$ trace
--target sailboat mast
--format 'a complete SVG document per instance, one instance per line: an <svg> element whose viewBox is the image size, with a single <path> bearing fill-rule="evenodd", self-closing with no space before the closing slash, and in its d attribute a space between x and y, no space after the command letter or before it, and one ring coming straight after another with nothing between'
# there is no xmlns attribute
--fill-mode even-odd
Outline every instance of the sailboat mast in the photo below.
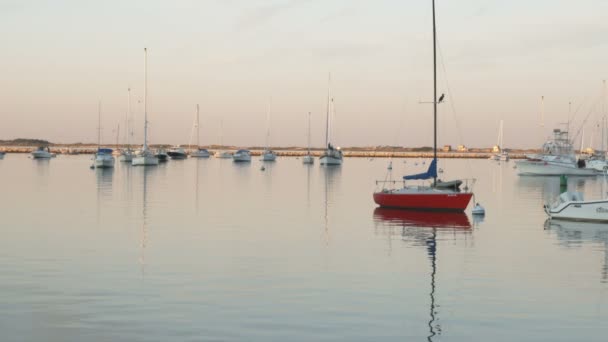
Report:
<svg viewBox="0 0 608 342"><path fill-rule="evenodd" d="M436 35L435 12L435 0L432 0L433 29L433 89L434 95L433 93L434 116L434 141L433 156L434 162L437 158L437 93L436 56ZM437 178L436 173L433 178L435 184L436 184Z"/></svg>
<svg viewBox="0 0 608 342"><path fill-rule="evenodd" d="M197 116L196 117L197 135L197 149L201 148L200 147L200 138L199 117L199 104L197 104L196 107L196 112Z"/></svg>
<svg viewBox="0 0 608 342"><path fill-rule="evenodd" d="M145 85L144 86L144 144L143 148L145 152L148 148L147 141L147 129L148 125L147 114L147 48L144 48L144 70L145 68L144 81Z"/></svg>
<svg viewBox="0 0 608 342"><path fill-rule="evenodd" d="M308 146L308 155L310 155L310 147L311 143L310 134L310 124L311 112L309 112L308 115Z"/></svg>
<svg viewBox="0 0 608 342"><path fill-rule="evenodd" d="M98 103L98 149L100 148L101 142L101 119L100 121L101 115L101 99Z"/></svg>
<svg viewBox="0 0 608 342"><path fill-rule="evenodd" d="M270 98L267 111L267 125L266 144L266 149L269 150L270 140L270 126L271 108L272 98Z"/></svg>
<svg viewBox="0 0 608 342"><path fill-rule="evenodd" d="M331 81L331 73L329 74L328 83L328 94L327 98L326 127L326 140L325 144L327 148L329 145L329 131L330 125L329 121L330 111L330 93L331 85L330 87Z"/></svg>
<svg viewBox="0 0 608 342"><path fill-rule="evenodd" d="M126 119L125 123L126 125L126 133L125 131L127 148L131 147L130 146L130 131L131 129L129 119L130 121L131 111L131 90L129 86L128 89L128 105Z"/></svg>

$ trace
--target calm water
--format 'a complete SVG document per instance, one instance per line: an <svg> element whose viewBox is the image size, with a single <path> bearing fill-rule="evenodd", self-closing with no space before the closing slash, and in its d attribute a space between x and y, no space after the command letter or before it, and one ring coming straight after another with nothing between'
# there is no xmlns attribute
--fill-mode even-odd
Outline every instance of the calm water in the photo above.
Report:
<svg viewBox="0 0 608 342"><path fill-rule="evenodd" d="M375 188L374 180L386 176L387 159L347 159L341 168L308 167L295 158L280 158L261 172L259 160L245 166L219 159L173 161L155 168L136 168L117 164L116 170L89 170L90 156L61 156L49 161L37 161L13 153L0 160L1 191L0 256L0 329L2 341L457 341L485 340L500 341L603 341L608 340L608 226L578 223L546 224L542 204L560 191L558 178L518 177L511 162L501 165L485 160L449 160L440 162L446 177L478 178L474 188L477 200L485 206L488 214L481 222L467 214L414 214L376 209L370 195ZM601 195L605 180L601 179L570 179L569 187L585 191L588 197ZM423 170L419 160L395 160L394 176Z"/></svg>

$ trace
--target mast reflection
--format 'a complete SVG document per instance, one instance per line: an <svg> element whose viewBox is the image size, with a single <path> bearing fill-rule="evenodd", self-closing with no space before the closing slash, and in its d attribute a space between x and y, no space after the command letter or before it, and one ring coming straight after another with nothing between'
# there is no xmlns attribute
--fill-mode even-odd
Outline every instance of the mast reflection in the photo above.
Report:
<svg viewBox="0 0 608 342"><path fill-rule="evenodd" d="M381 208L379 207L374 210L374 222L388 228L389 237L393 235L393 230L397 228L403 241L414 243L414 245L425 247L431 264L430 290L429 294L430 300L429 320L428 322L429 334L426 339L431 342L435 336L441 334L441 327L439 323L438 313L435 295L437 288L436 278L437 272L437 243L438 235L443 235L447 233L456 234L471 234L471 224L466 214L453 212L434 212L416 211Z"/></svg>

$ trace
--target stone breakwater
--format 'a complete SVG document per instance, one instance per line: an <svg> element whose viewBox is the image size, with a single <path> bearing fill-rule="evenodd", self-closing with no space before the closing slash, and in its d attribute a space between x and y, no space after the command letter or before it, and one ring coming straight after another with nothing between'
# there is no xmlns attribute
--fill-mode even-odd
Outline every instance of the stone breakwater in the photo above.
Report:
<svg viewBox="0 0 608 342"><path fill-rule="evenodd" d="M360 149L355 150L343 149L344 157L363 158L432 158L433 153L429 151L422 152L408 151L397 151L393 152L389 151L364 150ZM50 147L51 153L62 154L92 154L96 152L97 146L77 146L79 147L55 145ZM445 152L441 151L437 153L439 158L454 158L487 159L494 153L486 152ZM277 149L273 151L279 156L292 157L300 157L307 154L306 149ZM0 150L9 153L31 153L37 146L2 146ZM208 148L212 154L218 150L233 152L241 147L227 147L223 148ZM510 152L510 159L520 159L525 158L524 152ZM255 148L250 148L251 154L255 156L261 155L263 149ZM311 151L311 154L317 157L322 156L323 150L316 149ZM167 149L171 147L162 146L162 148ZM152 145L152 149L159 148Z"/></svg>

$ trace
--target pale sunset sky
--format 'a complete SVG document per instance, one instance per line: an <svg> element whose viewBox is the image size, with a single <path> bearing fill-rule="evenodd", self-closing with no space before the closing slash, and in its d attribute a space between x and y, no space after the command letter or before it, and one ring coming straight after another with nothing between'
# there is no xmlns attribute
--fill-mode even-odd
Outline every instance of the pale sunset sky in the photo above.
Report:
<svg viewBox="0 0 608 342"><path fill-rule="evenodd" d="M136 143L143 139L143 106L136 103L143 98L144 76L144 47L148 48L148 107L150 143L184 144L189 143L197 102L201 109L201 144L220 143L220 124L223 120L223 143L243 146L264 145L267 127L266 111L271 100L271 144L275 146L306 145L307 112L312 112L312 145L323 146L325 133L325 112L329 71L335 106L333 144L340 146L366 146L383 145L432 146L432 105L418 103L432 100L432 37L431 0L199 0L195 1L61 0L54 1L0 0L0 116L0 140L19 138L39 138L61 143L97 141L97 103L102 101L103 142L114 142L118 123L124 133L127 107L127 88L131 86ZM558 123L568 121L569 101L575 114L571 128L574 135L586 118L585 137L595 136L595 145L600 144L597 123L602 116L603 80L608 78L608 0L437 0L439 94L446 93L447 103L440 105L439 143L486 147L496 144L500 119L504 119L504 146L513 148L538 147ZM541 127L540 97L545 96L544 127Z"/></svg>

